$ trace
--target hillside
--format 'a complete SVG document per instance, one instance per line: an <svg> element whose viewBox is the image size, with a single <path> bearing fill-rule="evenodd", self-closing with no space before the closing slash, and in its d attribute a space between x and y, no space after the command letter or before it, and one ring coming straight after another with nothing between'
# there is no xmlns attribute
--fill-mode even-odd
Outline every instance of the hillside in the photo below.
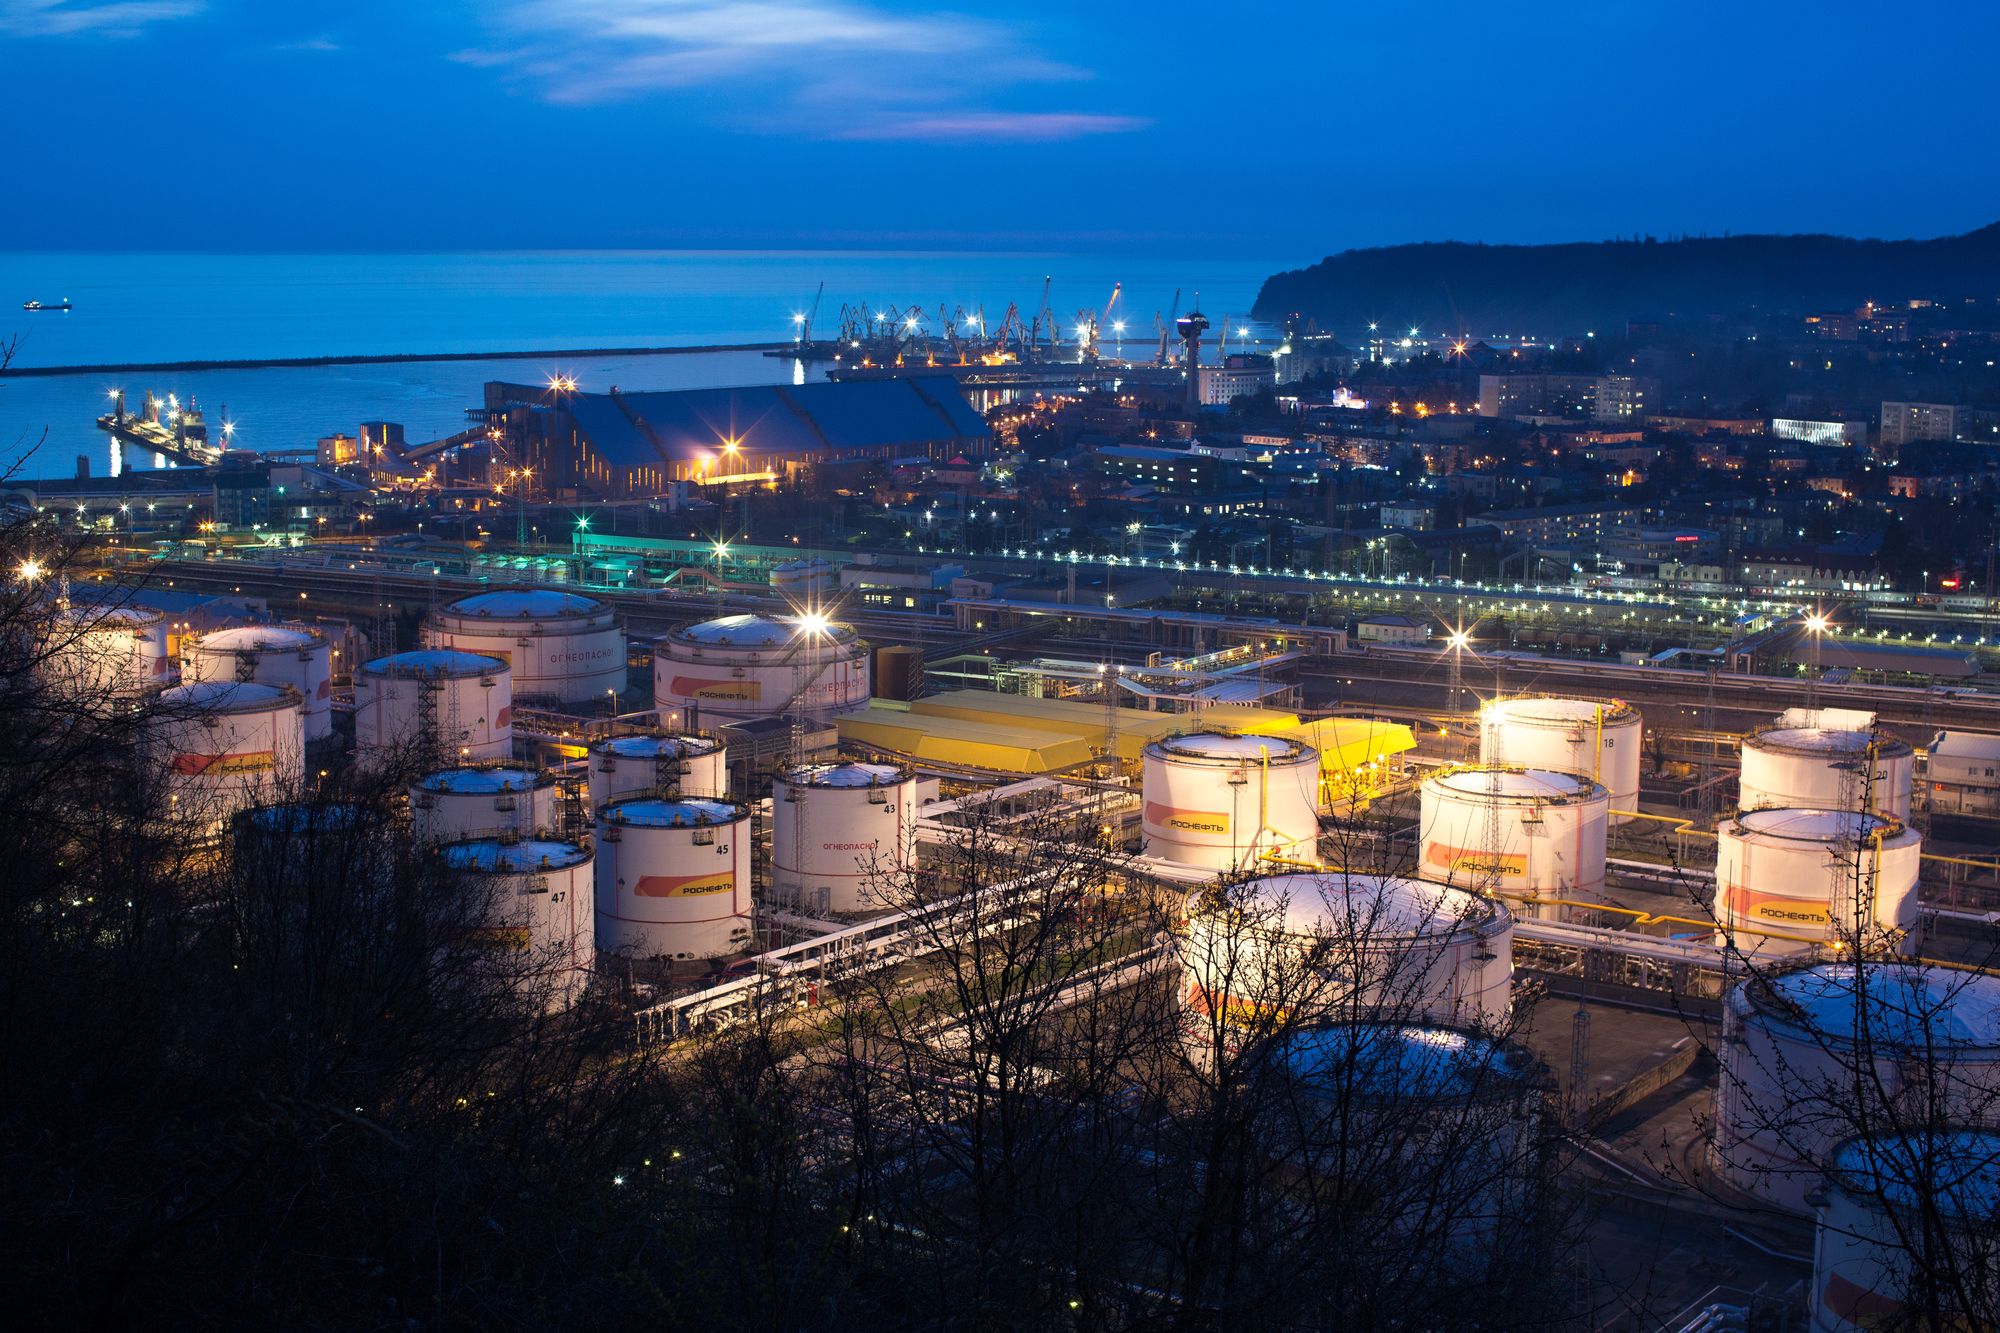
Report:
<svg viewBox="0 0 2000 1333"><path fill-rule="evenodd" d="M1255 318L1277 324L1295 311L1352 340L1370 323L1487 335L1529 330L1548 335L1622 326L1629 317L1689 321L1754 311L1766 313L1852 308L1867 300L1898 301L1917 296L1945 299L2000 296L2000 222L1964 235L1919 241L1860 240L1826 235L1753 235L1661 241L1647 240L1522 246L1444 242L1350 250L1266 280L1253 311Z"/></svg>

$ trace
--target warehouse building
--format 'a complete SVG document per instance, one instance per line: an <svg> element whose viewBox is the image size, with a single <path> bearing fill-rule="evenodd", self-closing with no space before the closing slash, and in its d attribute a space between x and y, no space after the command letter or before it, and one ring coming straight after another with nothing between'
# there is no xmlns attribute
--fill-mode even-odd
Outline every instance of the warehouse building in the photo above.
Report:
<svg viewBox="0 0 2000 1333"><path fill-rule="evenodd" d="M834 383L672 391L591 393L558 387L491 382L485 386L485 423L505 441L510 457L527 460L548 489L620 497L701 494L735 486L772 484L818 464L869 459L983 457L991 441L990 430L949 376L920 376Z"/></svg>

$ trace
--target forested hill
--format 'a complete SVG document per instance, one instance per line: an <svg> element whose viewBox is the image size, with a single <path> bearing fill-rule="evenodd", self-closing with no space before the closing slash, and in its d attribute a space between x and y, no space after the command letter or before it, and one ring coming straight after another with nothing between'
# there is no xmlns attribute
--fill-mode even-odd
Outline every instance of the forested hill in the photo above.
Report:
<svg viewBox="0 0 2000 1333"><path fill-rule="evenodd" d="M1759 235L1538 245L1426 243L1343 251L1309 267L1267 278L1254 308L1255 318L1277 324L1295 312L1352 341L1369 324L1481 335L1527 331L1552 334L1621 327L1631 318L1694 320L1752 311L1768 313L1853 308L1865 301L2000 296L2000 222L1964 235L1920 241L1859 240L1825 235Z"/></svg>

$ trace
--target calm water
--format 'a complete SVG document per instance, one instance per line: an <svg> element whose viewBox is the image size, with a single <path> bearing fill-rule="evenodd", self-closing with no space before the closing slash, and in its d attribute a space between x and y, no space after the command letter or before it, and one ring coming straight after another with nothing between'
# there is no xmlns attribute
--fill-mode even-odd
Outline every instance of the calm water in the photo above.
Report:
<svg viewBox="0 0 2000 1333"><path fill-rule="evenodd" d="M1032 315L1051 277L1050 305L1066 324L1082 309L1099 309L1120 281L1119 311L1146 337L1181 288L1183 310L1199 298L1213 323L1248 309L1263 278L1298 261L1279 258L1186 261L1069 255L854 252L535 252L453 255L0 255L0 337L23 335L15 365L31 366L357 354L527 350L540 348L686 346L785 339L824 281L819 328L831 333L843 302L881 307L984 307L991 326L1013 301ZM538 379L558 367L544 358L115 376L0 377L0 458L17 464L26 445L42 442L20 470L28 475L69 475L80 453L105 472L110 452L93 423L111 387L123 387L135 409L147 389L197 397L213 420L225 404L246 448L292 448L372 418L401 421L413 440L456 431L488 378ZM655 357L608 356L561 365L588 389L697 387L790 381L794 364L750 352ZM73 301L71 313L27 314L18 307L27 298Z"/></svg>

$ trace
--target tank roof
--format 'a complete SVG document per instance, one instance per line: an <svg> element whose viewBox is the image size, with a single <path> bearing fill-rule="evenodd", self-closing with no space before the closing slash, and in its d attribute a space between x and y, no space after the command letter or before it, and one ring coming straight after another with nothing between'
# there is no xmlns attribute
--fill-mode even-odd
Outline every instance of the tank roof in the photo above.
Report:
<svg viewBox="0 0 2000 1333"><path fill-rule="evenodd" d="M857 762L804 764L783 773L783 781L796 786L859 788L893 785L909 778L909 772L895 765Z"/></svg>
<svg viewBox="0 0 2000 1333"><path fill-rule="evenodd" d="M243 813L243 821L263 832L297 834L344 831L354 828L361 820L360 807L350 804L317 805L305 802L287 802L279 804L257 807Z"/></svg>
<svg viewBox="0 0 2000 1333"><path fill-rule="evenodd" d="M1533 1087L1541 1068L1526 1051L1470 1031L1442 1026L1367 1021L1309 1025L1278 1040L1278 1056L1289 1072L1307 1085L1307 1091L1354 1092L1368 1097L1464 1100L1496 1095L1517 1095Z"/></svg>
<svg viewBox="0 0 2000 1333"><path fill-rule="evenodd" d="M671 632L665 637L672 642L704 646L734 648L772 648L791 644L798 636L800 623L794 618L781 618L745 613L727 616L682 627ZM829 624L827 633L837 641L853 639L853 631L845 625Z"/></svg>
<svg viewBox="0 0 2000 1333"><path fill-rule="evenodd" d="M1862 812L1795 808L1765 808L1738 813L1733 821L1740 833L1806 841L1857 841L1881 833L1885 839L1898 837L1908 830L1899 820Z"/></svg>
<svg viewBox="0 0 2000 1333"><path fill-rule="evenodd" d="M447 845L444 849L445 862L453 869L493 873L529 873L544 869L562 869L581 864L591 859L589 852L576 844L557 840L527 839L516 841L481 839Z"/></svg>
<svg viewBox="0 0 2000 1333"><path fill-rule="evenodd" d="M223 629L201 636L194 645L194 650L205 652L295 651L325 644L325 639L319 632L304 627L283 625L251 625Z"/></svg>
<svg viewBox="0 0 2000 1333"><path fill-rule="evenodd" d="M75 602L57 609L57 619L94 628L151 627L167 620L166 613L153 608L134 604L118 604L108 605L90 602Z"/></svg>
<svg viewBox="0 0 2000 1333"><path fill-rule="evenodd" d="M473 595L451 602L444 609L446 614L471 617L535 620L586 617L604 611L604 605L592 598L571 592L546 588L498 589Z"/></svg>
<svg viewBox="0 0 2000 1333"><path fill-rule="evenodd" d="M298 701L297 693L287 687L230 680L212 680L166 688L156 696L156 704L164 710L195 709L210 711L244 711L266 709Z"/></svg>
<svg viewBox="0 0 2000 1333"><path fill-rule="evenodd" d="M364 672L376 675L400 677L423 677L436 676L459 677L487 674L507 670L507 664L498 658L450 649L425 649L406 652L368 662L361 668Z"/></svg>
<svg viewBox="0 0 2000 1333"><path fill-rule="evenodd" d="M1607 790L1586 776L1547 770L1481 765L1445 770L1426 781L1456 795L1471 797L1497 796L1516 801L1570 802L1608 796Z"/></svg>
<svg viewBox="0 0 2000 1333"><path fill-rule="evenodd" d="M1194 733L1165 737L1149 746L1169 756L1229 760L1260 760L1266 756L1275 760L1288 760L1313 753L1310 746L1289 737L1239 734L1219 731Z"/></svg>
<svg viewBox="0 0 2000 1333"><path fill-rule="evenodd" d="M1386 940L1448 935L1465 926L1483 924L1502 916L1507 910L1498 903L1455 888L1407 878L1332 871L1322 874L1300 873L1269 876L1252 881L1241 891L1247 898L1283 916L1275 927L1296 935L1324 933L1331 937Z"/></svg>
<svg viewBox="0 0 2000 1333"><path fill-rule="evenodd" d="M643 734L614 737L600 742L593 748L599 753L622 758L657 758L667 756L706 755L724 749L723 742L719 738L679 733Z"/></svg>
<svg viewBox="0 0 2000 1333"><path fill-rule="evenodd" d="M745 816L743 808L730 802L697 798L673 800L644 797L609 803L600 812L601 817L623 825L661 828L732 823Z"/></svg>
<svg viewBox="0 0 2000 1333"><path fill-rule="evenodd" d="M1910 753L1909 745L1898 738L1864 731L1810 727L1773 726L1755 731L1743 741L1746 747L1772 749L1796 753L1844 756L1862 754L1872 743L1882 755Z"/></svg>
<svg viewBox="0 0 2000 1333"><path fill-rule="evenodd" d="M509 766L468 766L443 770L423 776L415 785L426 791L453 794L498 794L530 790L554 783L554 777L528 768Z"/></svg>
<svg viewBox="0 0 2000 1333"><path fill-rule="evenodd" d="M2000 1130L1967 1127L1858 1137L1839 1143L1828 1159L1827 1174L1837 1185L1871 1203L1886 1203L1897 1208L1935 1207L1945 1218L1989 1221L2000 1198Z"/></svg>
<svg viewBox="0 0 2000 1333"><path fill-rule="evenodd" d="M1530 723L1594 723L1601 716L1608 723L1637 718L1636 711L1624 701L1616 699L1602 700L1549 696L1526 696L1501 700L1487 705L1487 713L1506 720Z"/></svg>
<svg viewBox="0 0 2000 1333"><path fill-rule="evenodd" d="M1731 995L1731 1006L1741 1014L1753 1010L1767 1020L1803 1027L1830 1040L1851 1041L1859 1029L1858 1009L1865 1011L1873 1041L1893 1047L1951 1046L1973 1048L2000 1048L2000 976L1914 964L1880 962L1863 964L1823 963L1765 981L1742 984Z"/></svg>

